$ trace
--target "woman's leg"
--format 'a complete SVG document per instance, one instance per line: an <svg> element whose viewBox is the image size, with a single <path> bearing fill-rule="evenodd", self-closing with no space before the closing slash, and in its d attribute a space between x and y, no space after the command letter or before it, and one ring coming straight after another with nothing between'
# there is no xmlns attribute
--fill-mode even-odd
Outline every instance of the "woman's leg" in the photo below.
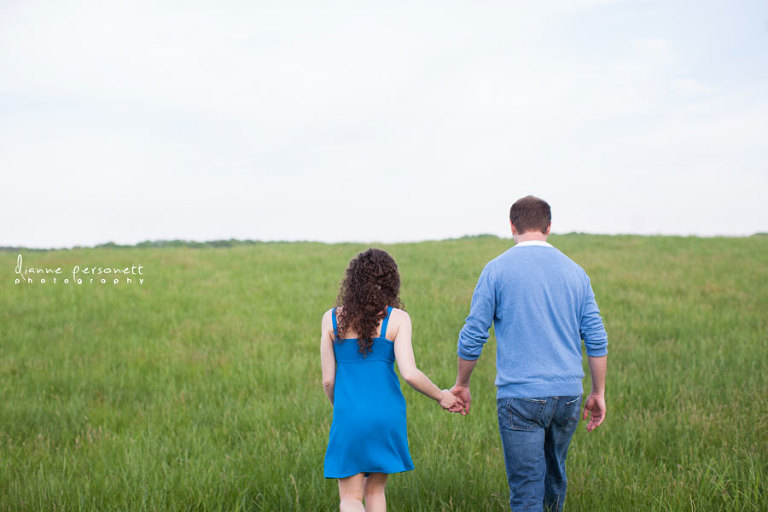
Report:
<svg viewBox="0 0 768 512"><path fill-rule="evenodd" d="M371 473L365 480L364 488L365 504L365 508L366 512L386 512L386 507L385 488L388 475L384 473Z"/></svg>
<svg viewBox="0 0 768 512"><path fill-rule="evenodd" d="M366 512L362 502L364 490L364 477L362 472L352 476L338 479L339 492L340 496L340 512Z"/></svg>

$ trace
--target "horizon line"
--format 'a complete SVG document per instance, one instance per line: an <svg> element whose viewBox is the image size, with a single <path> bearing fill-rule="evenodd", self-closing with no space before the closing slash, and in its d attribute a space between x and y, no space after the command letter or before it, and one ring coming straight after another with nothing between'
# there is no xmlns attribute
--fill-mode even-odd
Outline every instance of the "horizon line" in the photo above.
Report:
<svg viewBox="0 0 768 512"><path fill-rule="evenodd" d="M285 243L319 243L328 245L345 244L372 244L391 245L449 241L477 238L491 238L512 240L512 236L504 237L489 233L480 233L476 234L467 234L455 237L384 242L380 240L352 240L328 241L305 239L262 239L249 239L227 238L206 240L180 239L165 239L145 240L129 244L119 244L111 241L90 245L75 244L70 246L56 247L33 247L20 245L16 246L0 246L0 251L6 252L23 250L46 251L109 248L120 248L190 247L195 248L211 247L215 248L242 245ZM712 235L689 234L685 235L679 234L599 233L594 233L578 231L573 231L565 233L551 233L550 237L581 235L605 237L636 237L695 238L747 238L763 236L768 236L768 232L757 232L747 235L726 235L722 234Z"/></svg>

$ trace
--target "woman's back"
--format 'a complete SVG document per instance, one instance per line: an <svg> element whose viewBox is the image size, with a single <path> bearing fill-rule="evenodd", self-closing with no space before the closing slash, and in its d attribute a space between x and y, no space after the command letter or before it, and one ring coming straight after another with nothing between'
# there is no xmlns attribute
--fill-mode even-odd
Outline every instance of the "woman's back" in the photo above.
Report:
<svg viewBox="0 0 768 512"><path fill-rule="evenodd" d="M377 328L377 332L369 351L365 353L360 351L359 339L354 331L344 333L343 337L339 338L336 308L332 309L332 317L334 348L337 363L344 362L386 361L394 363L395 359L394 350L394 339L396 335L393 331L391 319L393 311L399 311L389 306L386 315Z"/></svg>

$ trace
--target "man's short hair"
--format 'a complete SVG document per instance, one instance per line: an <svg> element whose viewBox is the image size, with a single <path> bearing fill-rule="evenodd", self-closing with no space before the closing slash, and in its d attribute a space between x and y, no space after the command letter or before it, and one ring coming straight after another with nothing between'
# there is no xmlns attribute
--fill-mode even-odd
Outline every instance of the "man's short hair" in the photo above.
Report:
<svg viewBox="0 0 768 512"><path fill-rule="evenodd" d="M539 231L546 234L547 229L551 223L551 209L549 204L544 200L534 196L529 195L516 201L510 209L510 219L519 234L522 234L529 231Z"/></svg>

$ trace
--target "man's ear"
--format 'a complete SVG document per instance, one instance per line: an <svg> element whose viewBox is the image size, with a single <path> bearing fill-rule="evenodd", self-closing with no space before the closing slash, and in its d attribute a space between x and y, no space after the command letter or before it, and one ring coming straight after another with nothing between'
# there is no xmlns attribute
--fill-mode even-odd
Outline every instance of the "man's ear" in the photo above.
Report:
<svg viewBox="0 0 768 512"><path fill-rule="evenodd" d="M518 233L518 232L514 224L511 220L510 222L511 230L513 235L517 235Z"/></svg>
<svg viewBox="0 0 768 512"><path fill-rule="evenodd" d="M551 221L547 227L546 232L544 234L548 236L550 234L551 226L552 226Z"/></svg>

